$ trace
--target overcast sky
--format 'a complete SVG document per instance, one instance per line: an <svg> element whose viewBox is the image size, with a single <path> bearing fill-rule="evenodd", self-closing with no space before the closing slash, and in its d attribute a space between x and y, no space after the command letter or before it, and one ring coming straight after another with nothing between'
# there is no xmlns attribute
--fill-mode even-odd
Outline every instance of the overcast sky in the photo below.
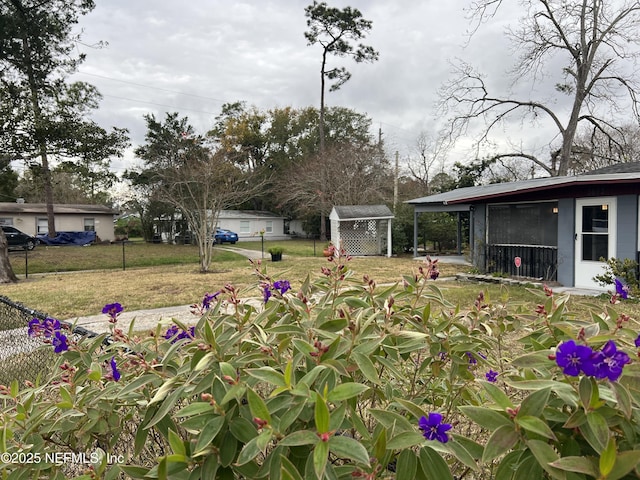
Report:
<svg viewBox="0 0 640 480"><path fill-rule="evenodd" d="M94 118L104 127L116 126L128 128L135 146L143 141L145 131L144 114L152 113L162 119L166 112L177 112L188 117L196 129L203 133L210 128L223 103L241 101L259 108L319 106L321 48L307 45L303 33L307 29L304 9L312 1L300 0L102 0L92 13L82 18L83 42L88 45L101 41L109 44L100 50L81 46L88 58L73 78L94 84L104 97ZM518 11L509 11L482 28L469 45L467 34L470 24L465 10L468 0L333 0L328 5L341 8L348 6L360 9L364 18L373 21L371 33L364 42L379 51L379 62L361 65L344 59L331 59L330 67L346 66L353 78L338 91L327 95L327 105L347 107L370 116L375 132L380 128L390 153L398 150L403 158L409 155L421 131L434 132L438 122L434 117L438 89L450 75L449 59L464 58L492 76L494 83L504 81L504 72L510 65L505 30L506 20L516 18ZM127 161L114 163L115 170L122 171L132 159L129 153Z"/></svg>

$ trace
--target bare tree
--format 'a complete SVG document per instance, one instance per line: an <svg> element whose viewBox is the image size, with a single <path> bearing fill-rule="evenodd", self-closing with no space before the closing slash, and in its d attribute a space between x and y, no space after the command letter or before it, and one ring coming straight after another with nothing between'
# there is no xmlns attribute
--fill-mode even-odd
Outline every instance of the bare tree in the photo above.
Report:
<svg viewBox="0 0 640 480"><path fill-rule="evenodd" d="M423 194L431 195L431 176L433 168L437 163L441 170L443 169L449 145L444 142L442 137L435 139L424 132L421 132L416 140L415 148L418 158L410 158L407 166L411 174L414 178L422 187Z"/></svg>
<svg viewBox="0 0 640 480"><path fill-rule="evenodd" d="M324 152L309 158L294 169L279 190L282 194L282 202L292 204L300 213L312 213L327 217L334 205L343 205L371 204L373 202L384 202L389 199L393 184L392 175L387 161L380 149L374 145L332 144L326 148Z"/></svg>
<svg viewBox="0 0 640 480"><path fill-rule="evenodd" d="M545 76L553 58L562 58L565 63L555 88L557 95L565 95L569 101L568 114L563 114L562 101L557 97L550 99L517 98L512 94L490 92L484 77L467 63L459 63L455 77L445 84L441 92L442 106L453 111L450 121L450 134L454 137L467 133L471 122L479 119L485 122L476 144L478 148L485 142L489 142L494 131L516 117L549 121L557 131L558 143L549 142L551 149L549 158L540 158L536 154L522 150L500 153L501 158L525 158L551 175L565 175L569 172L574 148L574 139L580 125L587 124L607 137L616 127L614 118L621 115L627 123L630 115L640 122L637 95L639 88L635 62L640 56L638 45L640 38L640 1L581 0L572 2L556 0L520 0L528 13L520 21L517 28L508 30L507 34L519 56L512 72L514 83L529 81L533 85L540 83ZM485 21L489 21L502 4L501 0L477 0L471 6L476 29Z"/></svg>
<svg viewBox="0 0 640 480"><path fill-rule="evenodd" d="M153 115L146 116L148 130L145 144L136 149L136 155L145 160L147 168L139 174L147 178L146 188L151 188L151 196L178 210L187 224L199 248L200 270L204 274L209 270L213 254L213 235L220 211L240 204L249 199L263 187L251 173L240 168L227 159L224 150L211 150L204 137L195 134L186 117L178 118L178 113L166 114L164 123L158 122Z"/></svg>

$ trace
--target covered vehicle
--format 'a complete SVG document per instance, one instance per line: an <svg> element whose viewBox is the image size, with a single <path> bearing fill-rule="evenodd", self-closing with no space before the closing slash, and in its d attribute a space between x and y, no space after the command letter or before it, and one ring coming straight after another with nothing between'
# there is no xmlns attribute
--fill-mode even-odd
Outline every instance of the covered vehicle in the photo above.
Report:
<svg viewBox="0 0 640 480"><path fill-rule="evenodd" d="M234 244L238 241L238 237L237 233L224 229L216 228L214 235L214 242L221 244L226 242L229 243Z"/></svg>
<svg viewBox="0 0 640 480"><path fill-rule="evenodd" d="M21 231L12 226L2 225L2 229L7 239L8 247L10 249L20 249L33 250L39 242L36 238Z"/></svg>
<svg viewBox="0 0 640 480"><path fill-rule="evenodd" d="M96 231L63 231L57 233L56 237L51 238L46 234L41 234L36 237L42 243L48 245L64 245L85 246L96 242Z"/></svg>

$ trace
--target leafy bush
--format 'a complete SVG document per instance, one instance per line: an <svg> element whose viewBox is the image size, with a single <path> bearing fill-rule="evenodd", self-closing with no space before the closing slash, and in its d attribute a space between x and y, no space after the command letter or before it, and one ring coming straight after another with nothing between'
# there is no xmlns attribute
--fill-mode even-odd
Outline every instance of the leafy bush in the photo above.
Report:
<svg viewBox="0 0 640 480"><path fill-rule="evenodd" d="M613 257L607 260L603 258L599 259L603 262L607 261L604 273L595 276L594 280L604 287L607 287L616 284L616 282L622 282L627 288L627 292L636 297L640 294L640 284L637 277L638 265L636 261L629 259L620 259Z"/></svg>
<svg viewBox="0 0 640 480"><path fill-rule="evenodd" d="M256 263L261 299L244 300L256 291L239 291L229 284L192 308L202 316L194 328L177 323L143 338L117 328L120 304L108 304L103 311L112 325L112 343L101 337L69 344L57 358L57 375L20 390L17 383L0 387L3 402L0 447L2 454L39 456L39 462L1 462L0 472L15 478L66 478L115 478L124 473L128 478L223 479L383 478L444 480L456 478L535 479L638 478L640 373L624 350L633 351L639 343L630 319L609 309L588 319L576 319L566 310L567 297L557 297L546 287L535 313L505 301L493 303L481 292L472 306L464 309L449 303L433 281L438 277L437 263L429 259L399 285L378 286L373 278L353 279L344 252L335 252L317 280L306 279L295 293L288 281L272 279L262 265ZM68 466L45 461L47 452L90 452L86 472L69 473ZM59 330L41 327L46 340Z"/></svg>

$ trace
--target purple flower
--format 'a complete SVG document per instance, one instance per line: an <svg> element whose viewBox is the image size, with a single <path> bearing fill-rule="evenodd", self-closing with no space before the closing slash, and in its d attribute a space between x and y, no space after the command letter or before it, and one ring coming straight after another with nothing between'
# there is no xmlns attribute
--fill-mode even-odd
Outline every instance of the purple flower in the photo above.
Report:
<svg viewBox="0 0 640 480"><path fill-rule="evenodd" d="M116 323L118 315L124 310L121 304L116 302L117 303L107 304L102 308L102 313L108 315L110 323Z"/></svg>
<svg viewBox="0 0 640 480"><path fill-rule="evenodd" d="M592 368L593 364L591 358L593 354L593 351L590 347L576 344L574 340L570 340L561 344L558 348L556 354L556 361L557 365L563 368L563 374L571 376L578 376L580 372L586 369L585 373Z"/></svg>
<svg viewBox="0 0 640 480"><path fill-rule="evenodd" d="M281 293L279 294L283 294L292 288L289 281L287 280L280 280L275 282L274 281L273 287Z"/></svg>
<svg viewBox="0 0 640 480"><path fill-rule="evenodd" d="M624 352L618 351L614 341L610 340L603 346L602 351L594 352L591 358L591 368L585 370L585 374L593 376L597 379L602 379L607 378L611 381L617 381L622 374L623 366L630 362L630 357Z"/></svg>
<svg viewBox="0 0 640 480"><path fill-rule="evenodd" d="M440 413L432 412L428 414L428 418L423 416L419 419L418 426L426 440L436 440L442 443L446 443L449 439L446 432L452 428L451 424L442 423L442 416Z"/></svg>
<svg viewBox="0 0 640 480"><path fill-rule="evenodd" d="M269 285L265 285L263 288L263 295L264 303L266 304L271 296L271 286Z"/></svg>
<svg viewBox="0 0 640 480"><path fill-rule="evenodd" d="M213 294L207 293L206 293L203 299L202 304L202 308L205 310L209 310L211 306L212 301L216 299L219 295L221 292L219 291Z"/></svg>
<svg viewBox="0 0 640 480"><path fill-rule="evenodd" d="M488 382L495 383L497 380L498 372L494 371L491 368L485 375L485 377Z"/></svg>
<svg viewBox="0 0 640 480"><path fill-rule="evenodd" d="M470 366L476 365L477 364L477 360L474 355L470 352L466 352L466 356L468 357L468 362Z"/></svg>
<svg viewBox="0 0 640 480"><path fill-rule="evenodd" d="M640 334L639 334L634 343L636 347L640 347Z"/></svg>
<svg viewBox="0 0 640 480"><path fill-rule="evenodd" d="M623 299L627 299L628 297L629 287L620 280L616 278L614 282L616 290L616 294Z"/></svg>
<svg viewBox="0 0 640 480"><path fill-rule="evenodd" d="M40 333L42 326L39 319L38 318L34 318L29 322L28 327L28 334L30 337L34 337L38 335Z"/></svg>
<svg viewBox="0 0 640 480"><path fill-rule="evenodd" d="M52 339L52 344L54 347L54 353L61 353L64 351L68 350L67 338L65 335L61 334L59 330L57 330L54 335Z"/></svg>
<svg viewBox="0 0 640 480"><path fill-rule="evenodd" d="M118 382L121 377L121 374L117 368L117 364L114 357L112 357L110 361L111 373L111 377L114 381Z"/></svg>
<svg viewBox="0 0 640 480"><path fill-rule="evenodd" d="M174 343L182 339L193 339L195 336L195 326L191 326L187 331L181 329L175 325L168 328L164 336L164 338L168 340L172 338L171 343Z"/></svg>

